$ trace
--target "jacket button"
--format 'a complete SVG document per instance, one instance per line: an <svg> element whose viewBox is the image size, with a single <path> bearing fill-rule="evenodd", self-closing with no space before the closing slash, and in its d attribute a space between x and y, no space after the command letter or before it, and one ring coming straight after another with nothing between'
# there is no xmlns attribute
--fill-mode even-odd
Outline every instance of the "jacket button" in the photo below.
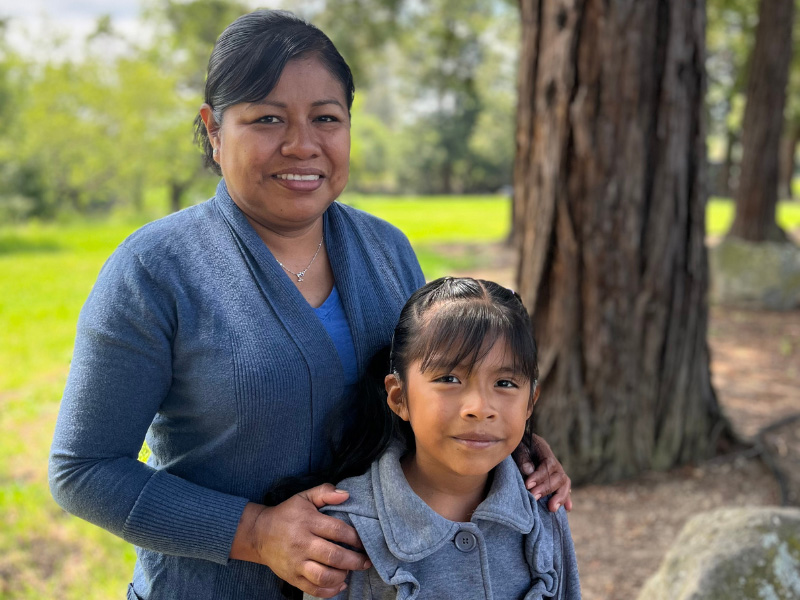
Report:
<svg viewBox="0 0 800 600"><path fill-rule="evenodd" d="M473 551L477 545L477 541L475 535L468 531L462 530L457 533L454 540L457 549L465 553Z"/></svg>

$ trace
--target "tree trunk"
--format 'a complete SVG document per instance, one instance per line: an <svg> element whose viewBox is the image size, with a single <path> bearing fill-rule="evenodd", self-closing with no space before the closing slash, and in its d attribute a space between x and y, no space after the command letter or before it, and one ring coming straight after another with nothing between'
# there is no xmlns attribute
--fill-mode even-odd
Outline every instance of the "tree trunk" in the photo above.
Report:
<svg viewBox="0 0 800 600"><path fill-rule="evenodd" d="M761 0L759 11L759 20L750 68L742 136L743 155L736 199L736 215L728 235L753 242L772 241L788 241L786 235L777 224L775 215L778 196L779 149L789 70L792 54L792 31L794 0Z"/></svg>
<svg viewBox="0 0 800 600"><path fill-rule="evenodd" d="M522 36L514 191L517 232L519 293L533 316L539 344L543 394L536 410L536 431L545 437L575 482L615 480L652 468L662 469L713 455L721 439L730 433L711 385L707 342L707 256L704 241L706 188L704 32L704 0L521 0Z"/></svg>
<svg viewBox="0 0 800 600"><path fill-rule="evenodd" d="M169 181L170 199L170 212L176 212L181 209L182 201L182 197L188 186L188 182L181 182L174 180Z"/></svg>
<svg viewBox="0 0 800 600"><path fill-rule="evenodd" d="M729 127L726 132L726 149L724 161L721 168L720 177L720 194L726 198L730 198L734 192L735 188L731 181L734 163L733 154L734 147L738 140L736 132Z"/></svg>
<svg viewBox="0 0 800 600"><path fill-rule="evenodd" d="M800 144L800 125L797 124L787 123L785 132L781 139L780 155L779 162L779 176L778 199L782 199L793 200L793 195L792 184L796 165L795 158L798 144Z"/></svg>

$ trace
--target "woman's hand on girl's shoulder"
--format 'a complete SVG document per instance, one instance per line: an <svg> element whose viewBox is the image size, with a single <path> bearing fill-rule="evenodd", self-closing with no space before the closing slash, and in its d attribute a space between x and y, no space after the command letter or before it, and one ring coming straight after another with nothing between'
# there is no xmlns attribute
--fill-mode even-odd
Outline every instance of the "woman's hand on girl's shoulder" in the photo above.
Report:
<svg viewBox="0 0 800 600"><path fill-rule="evenodd" d="M571 486L571 481L562 466L545 440L533 434L530 453L522 443L513 454L514 458L525 478L525 486L537 500L549 494L553 494L548 503L548 507L551 512L555 512L563 505L567 511L572 511Z"/></svg>
<svg viewBox="0 0 800 600"><path fill-rule="evenodd" d="M363 548L355 529L338 519L320 513L318 509L326 505L337 505L349 498L347 492L337 490L329 483L299 493L272 508L250 502L244 509L229 557L266 565L280 578L303 591L319 598L331 598L346 588L345 579L349 570L367 570L371 565L366 555L344 548L340 544L356 548Z"/></svg>

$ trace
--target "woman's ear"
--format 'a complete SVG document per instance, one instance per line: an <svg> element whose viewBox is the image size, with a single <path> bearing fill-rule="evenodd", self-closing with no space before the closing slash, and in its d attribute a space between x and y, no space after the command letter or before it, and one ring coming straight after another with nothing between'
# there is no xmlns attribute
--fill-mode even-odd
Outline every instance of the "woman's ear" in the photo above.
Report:
<svg viewBox="0 0 800 600"><path fill-rule="evenodd" d="M527 415L526 419L531 417L535 405L539 398L540 390L538 383L536 383L534 389L533 394L528 406Z"/></svg>
<svg viewBox="0 0 800 600"><path fill-rule="evenodd" d="M406 403L400 379L394 372L386 376L384 380L387 397L387 402L391 410L403 420L408 421L409 419L407 403Z"/></svg>
<svg viewBox="0 0 800 600"><path fill-rule="evenodd" d="M208 136L214 150L214 159L219 163L217 156L220 143L219 134L220 130L220 126L216 121L214 116L212 107L209 104L205 103L200 107L200 116L207 130Z"/></svg>

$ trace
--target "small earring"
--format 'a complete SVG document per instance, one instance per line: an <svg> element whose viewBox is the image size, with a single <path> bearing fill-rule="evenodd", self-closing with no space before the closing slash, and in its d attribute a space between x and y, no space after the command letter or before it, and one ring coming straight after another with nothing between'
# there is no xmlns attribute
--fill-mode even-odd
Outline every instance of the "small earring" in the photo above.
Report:
<svg viewBox="0 0 800 600"><path fill-rule="evenodd" d="M218 155L219 151L217 147L214 147L213 150L213 156L216 157Z"/></svg>

